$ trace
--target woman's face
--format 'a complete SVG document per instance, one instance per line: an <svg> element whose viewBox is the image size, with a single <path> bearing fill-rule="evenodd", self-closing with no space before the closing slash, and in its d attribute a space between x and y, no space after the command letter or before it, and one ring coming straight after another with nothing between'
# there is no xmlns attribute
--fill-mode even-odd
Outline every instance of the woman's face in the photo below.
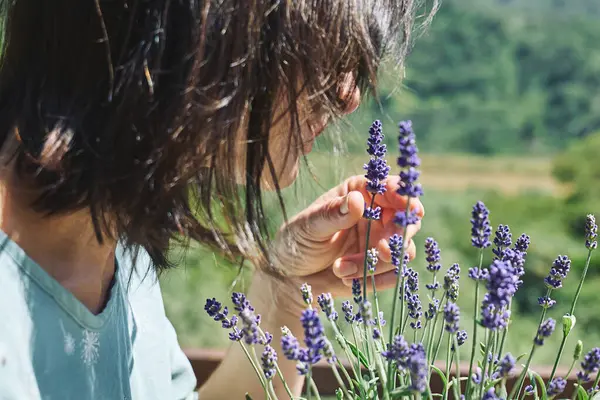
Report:
<svg viewBox="0 0 600 400"><path fill-rule="evenodd" d="M291 185L297 177L299 169L299 161L302 156L308 154L312 150L315 139L323 132L330 120L329 114L325 112L314 111L303 104L298 104L301 142L297 146L294 142L290 143L293 138L289 131L291 126L289 114L284 111L275 113L274 123L271 129L269 145L269 151L279 183L281 188ZM357 109L360 103L360 90L355 86L352 74L347 74L340 84L338 91L340 99L347 106L343 111L344 115L350 114ZM274 190L274 184L267 167L264 183L266 189ZM286 105L282 105L281 109L287 109ZM305 104L309 101L300 101Z"/></svg>

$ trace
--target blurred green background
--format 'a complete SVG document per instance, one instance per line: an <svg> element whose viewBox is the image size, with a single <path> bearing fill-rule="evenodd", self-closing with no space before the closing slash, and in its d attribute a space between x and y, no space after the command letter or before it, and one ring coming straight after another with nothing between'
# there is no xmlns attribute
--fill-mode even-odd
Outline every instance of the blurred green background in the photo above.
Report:
<svg viewBox="0 0 600 400"><path fill-rule="evenodd" d="M378 101L368 100L347 122L332 128L319 142L295 185L285 190L289 214L301 210L326 189L338 184L344 177L361 172L367 158L364 150L368 127L373 119L382 119L391 151L389 162L393 164L397 121L412 118L423 158L423 183L426 193L422 200L428 213L417 241L420 254L412 266L422 272L421 282L428 280L422 253L423 241L430 236L436 238L441 245L444 269L456 261L462 266L461 292L462 326L470 331L473 308L473 288L465 273L476 262L477 253L470 246L470 209L479 198L490 208L492 225L509 224L515 239L524 231L533 238L526 266L525 284L516 297L514 322L510 329L508 348L515 356L528 350L539 318L538 297L544 294L543 279L557 254L569 254L574 264L564 288L554 294L559 303L548 315L560 321L575 290L587 254L582 236L585 213L600 213L600 89L600 3L596 0L446 0L408 59L406 77L401 84L397 72L384 71ZM167 312L177 330L183 347L225 348L228 340L218 325L204 315L203 306L207 296L226 300L231 290L244 290L248 283L248 273L241 273L217 256L196 246L184 252L178 249L172 254L182 267L165 274L161 280ZM600 298L600 257L593 261L576 313L579 320L566 349L570 353L577 338L583 339L586 350L600 344L600 315L595 307ZM536 355L534 364L551 364L560 335L558 331ZM270 217L275 227L282 219L276 212Z"/></svg>

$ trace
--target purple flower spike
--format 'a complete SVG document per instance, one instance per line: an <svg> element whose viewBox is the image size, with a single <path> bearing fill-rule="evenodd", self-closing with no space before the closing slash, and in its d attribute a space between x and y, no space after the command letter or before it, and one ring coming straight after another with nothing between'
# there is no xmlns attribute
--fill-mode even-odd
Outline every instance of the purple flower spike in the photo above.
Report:
<svg viewBox="0 0 600 400"><path fill-rule="evenodd" d="M588 214L586 220L585 232L586 242L586 248L591 251L597 249L597 235L598 225L597 227L595 216L591 214Z"/></svg>
<svg viewBox="0 0 600 400"><path fill-rule="evenodd" d="M367 141L367 151L371 158L368 163L363 166L366 171L367 185L367 191L374 194L383 194L386 190L386 186L385 181L388 176L390 168L384 158L386 151L386 145L382 143L384 136L382 132L382 125L380 121L377 120L373 122L369 131L369 137ZM374 216L372 214L368 216Z"/></svg>
<svg viewBox="0 0 600 400"><path fill-rule="evenodd" d="M417 183L420 173L417 169L420 165L420 160L418 156L418 149L416 145L416 137L413 131L411 121L403 121L399 123L399 136L398 140L400 156L398 158L398 165L402 170L400 173L401 183L397 193L403 196L414 197L418 197L423 195L423 191L421 185Z"/></svg>
<svg viewBox="0 0 600 400"><path fill-rule="evenodd" d="M396 335L393 340L392 343L387 345L387 351L383 351L382 355L386 360L391 361L395 361L398 368L399 368L405 365L408 357L410 354L410 348L408 344L402 335Z"/></svg>
<svg viewBox="0 0 600 400"><path fill-rule="evenodd" d="M494 245L497 247L493 249L493 253L496 255L497 259L503 259L503 250L510 247L512 243L512 235L510 229L507 225L499 225L497 231L495 232Z"/></svg>
<svg viewBox="0 0 600 400"><path fill-rule="evenodd" d="M441 263L440 265L441 258L439 246L437 242L432 238L427 238L425 242L425 248L426 260L428 264L427 270L433 273L438 272L441 268Z"/></svg>
<svg viewBox="0 0 600 400"><path fill-rule="evenodd" d="M517 240L515 244L515 250L522 252L527 252L530 245L530 237L524 233L517 239Z"/></svg>
<svg viewBox="0 0 600 400"><path fill-rule="evenodd" d="M365 206L364 212L363 214L363 218L370 220L379 220L381 217L381 207L376 207L372 209L366 205Z"/></svg>
<svg viewBox="0 0 600 400"><path fill-rule="evenodd" d="M263 371L267 379L272 379L275 374L276 370L277 355L274 349L270 345L266 345L261 356L261 362Z"/></svg>
<svg viewBox="0 0 600 400"><path fill-rule="evenodd" d="M496 395L494 387L492 387L483 395L482 400L500 400L500 398Z"/></svg>
<svg viewBox="0 0 600 400"><path fill-rule="evenodd" d="M346 321L351 324L355 321L355 317L353 311L353 305L351 305L349 301L344 301L342 304L342 311L344 314Z"/></svg>
<svg viewBox="0 0 600 400"><path fill-rule="evenodd" d="M554 319L549 318L541 324L539 328L535 340L534 338L534 343L538 346L542 346L545 339L551 336L555 329L556 323Z"/></svg>
<svg viewBox="0 0 600 400"><path fill-rule="evenodd" d="M451 333L456 333L459 329L460 314L460 310L458 306L454 303L448 302L444 309L444 319L446 323L445 330Z"/></svg>
<svg viewBox="0 0 600 400"><path fill-rule="evenodd" d="M473 207L471 218L471 225L472 223L471 234L472 239L471 242L473 247L483 249L491 246L490 238L491 234L491 228L489 218L489 211L483 202L479 201Z"/></svg>
<svg viewBox="0 0 600 400"><path fill-rule="evenodd" d="M556 303L556 301L547 296L543 296L545 297L539 297L538 300L538 304L543 308L548 309L553 307Z"/></svg>
<svg viewBox="0 0 600 400"><path fill-rule="evenodd" d="M405 227L409 225L414 225L418 223L420 219L416 212L413 210L409 210L408 215L407 215L406 211L400 211L396 213L394 219L394 223L400 227Z"/></svg>
<svg viewBox="0 0 600 400"><path fill-rule="evenodd" d="M450 300L455 302L458 298L459 292L459 287L460 269L459 264L454 263L448 270L444 277L444 281L443 288L447 296Z"/></svg>
<svg viewBox="0 0 600 400"><path fill-rule="evenodd" d="M362 320L367 324L368 322L372 320L372 306L370 302L366 300L362 302L361 301L359 308L360 315Z"/></svg>
<svg viewBox="0 0 600 400"><path fill-rule="evenodd" d="M457 341L458 346L462 346L466 341L468 339L468 335L466 330L461 330L456 333Z"/></svg>
<svg viewBox="0 0 600 400"><path fill-rule="evenodd" d="M334 302L331 293L323 293L317 297L317 302L322 310L330 321L337 321L338 317L338 313L335 310L334 306Z"/></svg>
<svg viewBox="0 0 600 400"><path fill-rule="evenodd" d="M558 289L562 287L562 282L567 276L570 270L571 260L567 256L559 255L554 262L549 274L544 281L547 287L553 289Z"/></svg>
<svg viewBox="0 0 600 400"><path fill-rule="evenodd" d="M428 366L426 358L426 354L422 344L413 344L410 349L410 354L408 358L406 367L409 371L411 379L411 384L410 388L413 392L422 393L427 389L428 377Z"/></svg>
<svg viewBox="0 0 600 400"><path fill-rule="evenodd" d="M577 376L579 380L583 382L587 382L591 380L590 375L597 373L600 368L600 348L594 348L586 354L582 363L581 364L582 371L578 372Z"/></svg>
<svg viewBox="0 0 600 400"><path fill-rule="evenodd" d="M354 302L359 305L362 301L361 285L359 279L353 279L352 284L352 291Z"/></svg>
<svg viewBox="0 0 600 400"><path fill-rule="evenodd" d="M489 271L485 268L484 268L473 267L468 270L468 277L475 281L486 281L489 277Z"/></svg>
<svg viewBox="0 0 600 400"><path fill-rule="evenodd" d="M375 273L375 269L379 259L379 254L376 248L371 248L373 249L367 250L367 269L370 274L374 274Z"/></svg>
<svg viewBox="0 0 600 400"><path fill-rule="evenodd" d="M427 312L426 310L425 312L425 316L426 320L431 320L436 316L438 311L439 311L440 303L438 299L434 298L431 303L429 303Z"/></svg>
<svg viewBox="0 0 600 400"><path fill-rule="evenodd" d="M547 393L548 397L551 398L556 396L560 394L565 390L567 383L565 379L560 377L556 377L548 384Z"/></svg>
<svg viewBox="0 0 600 400"><path fill-rule="evenodd" d="M326 343L324 335L324 329L316 311L312 309L308 309L303 311L301 318L302 325L304 329L305 338L304 340L307 347L307 352L308 358L306 362L312 365L317 363L321 358L322 351Z"/></svg>
<svg viewBox="0 0 600 400"><path fill-rule="evenodd" d="M390 249L391 255L391 262L393 266L399 267L400 263L400 259L401 251L403 243L403 238L395 233L394 235L389 238L388 244Z"/></svg>
<svg viewBox="0 0 600 400"><path fill-rule="evenodd" d="M243 293L235 292L232 295L231 299L233 304L234 304L234 310L238 312L239 313L243 311L245 309L249 309L250 311L254 311L254 309L250 304L246 297Z"/></svg>
<svg viewBox="0 0 600 400"><path fill-rule="evenodd" d="M495 373L492 377L493 379L504 378L508 377L508 376L514 367L516 363L516 359L508 352L505 357L500 361L498 368Z"/></svg>

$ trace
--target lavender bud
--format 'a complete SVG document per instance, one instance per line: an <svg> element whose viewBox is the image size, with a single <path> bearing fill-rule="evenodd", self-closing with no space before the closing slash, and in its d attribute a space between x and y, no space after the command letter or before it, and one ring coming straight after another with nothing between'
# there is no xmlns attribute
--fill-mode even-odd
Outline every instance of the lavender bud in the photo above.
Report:
<svg viewBox="0 0 600 400"><path fill-rule="evenodd" d="M453 333L457 332L459 328L460 314L460 310L458 306L454 303L448 302L444 309L444 318L446 322L445 330L449 332Z"/></svg>
<svg viewBox="0 0 600 400"><path fill-rule="evenodd" d="M555 329L556 323L554 319L549 318L541 324L538 330L534 343L539 346L542 346L544 343L544 339L551 336Z"/></svg>
<svg viewBox="0 0 600 400"><path fill-rule="evenodd" d="M483 202L479 201L473 207L471 218L471 224L472 226L471 233L472 238L471 242L473 247L483 249L491 246L490 238L491 234L491 228L489 218L489 211Z"/></svg>
<svg viewBox="0 0 600 400"><path fill-rule="evenodd" d="M425 248L426 260L428 264L427 270L433 273L438 272L441 268L441 263L440 265L441 258L439 246L437 242L432 238L427 238L425 242Z"/></svg>
<svg viewBox="0 0 600 400"><path fill-rule="evenodd" d="M353 279L352 284L352 290L353 298L356 304L360 304L362 302L361 285L359 279Z"/></svg>
<svg viewBox="0 0 600 400"><path fill-rule="evenodd" d="M413 392L422 393L427 389L428 377L428 366L424 349L422 344L413 344L410 349L410 353L408 358L406 367L409 371L411 379L411 385L410 387Z"/></svg>
<svg viewBox="0 0 600 400"><path fill-rule="evenodd" d="M473 267L468 270L468 277L475 281L486 281L489 277L489 271L485 268L484 268Z"/></svg>
<svg viewBox="0 0 600 400"><path fill-rule="evenodd" d="M468 335L466 330L461 330L456 333L457 342L458 346L462 346L466 341L468 339Z"/></svg>
<svg viewBox="0 0 600 400"><path fill-rule="evenodd" d="M562 281L566 278L568 273L570 270L571 260L566 256L559 255L554 262L549 274L544 281L547 287L553 289L558 289L562 287Z"/></svg>
<svg viewBox="0 0 600 400"><path fill-rule="evenodd" d="M497 258L498 259L502 259L503 249L510 247L512 243L512 237L510 229L507 225L499 225L497 230L495 233L494 244L496 247L493 251Z"/></svg>
<svg viewBox="0 0 600 400"><path fill-rule="evenodd" d="M322 310L330 321L337 321L338 315L334 308L334 302L331 293L323 293L317 297L317 302Z"/></svg>
<svg viewBox="0 0 600 400"><path fill-rule="evenodd" d="M381 207L376 207L372 209L365 204L365 210L364 208L363 218L367 219L368 220L379 220L381 217Z"/></svg>
<svg viewBox="0 0 600 400"><path fill-rule="evenodd" d="M254 311L254 309L249 302L246 297L243 293L235 292L233 292L231 298L232 302L234 305L234 310L240 313L245 309L249 309L250 311Z"/></svg>
<svg viewBox="0 0 600 400"><path fill-rule="evenodd" d="M312 293L311 286L306 283L303 283L300 289L302 294L303 300L308 306L312 305L313 301L313 297Z"/></svg>
<svg viewBox="0 0 600 400"><path fill-rule="evenodd" d="M482 400L500 400L500 399L495 393L495 389L496 388L492 387L488 389L486 393L483 394Z"/></svg>
<svg viewBox="0 0 600 400"><path fill-rule="evenodd" d="M547 296L543 296L545 297L539 297L538 300L538 304L543 308L548 309L553 307L556 303L556 301Z"/></svg>
<svg viewBox="0 0 600 400"><path fill-rule="evenodd" d="M342 304L342 311L344 314L346 321L351 324L353 323L355 319L353 311L353 307L350 303L349 301L344 301Z"/></svg>
<svg viewBox="0 0 600 400"><path fill-rule="evenodd" d="M534 387L531 385L527 385L524 390L526 396L530 396L534 394Z"/></svg>
<svg viewBox="0 0 600 400"><path fill-rule="evenodd" d="M500 361L499 366L496 372L496 377L499 378L504 378L508 377L508 376L514 367L516 363L516 359L509 353L507 353L505 357Z"/></svg>
<svg viewBox="0 0 600 400"><path fill-rule="evenodd" d="M582 354L583 350L583 344L581 340L578 340L575 347L573 356L574 360L579 360Z"/></svg>
<svg viewBox="0 0 600 400"><path fill-rule="evenodd" d="M371 275L375 273L375 266L377 265L378 261L378 252L376 248L371 248L373 249L367 250L367 265L368 271Z"/></svg>
<svg viewBox="0 0 600 400"><path fill-rule="evenodd" d="M590 251L597 249L597 233L598 227L596 223L595 216L591 214L588 214L586 220L585 232L586 242L586 246Z"/></svg>
<svg viewBox="0 0 600 400"><path fill-rule="evenodd" d="M548 385L547 392L548 398L552 398L560 394L565 390L567 383L566 379L559 377L555 377Z"/></svg>
<svg viewBox="0 0 600 400"><path fill-rule="evenodd" d="M585 355L584 359L581 363L582 370L577 374L577 378L583 382L587 382L591 380L590 375L597 373L600 368L600 348L594 348Z"/></svg>
<svg viewBox="0 0 600 400"><path fill-rule="evenodd" d="M360 305L359 310L360 308L360 314L363 321L370 321L372 318L372 307L370 302L366 300L360 303Z"/></svg>
<svg viewBox="0 0 600 400"><path fill-rule="evenodd" d="M527 252L530 245L530 237L524 233L517 239L517 240L515 244L515 250L525 253Z"/></svg>
<svg viewBox="0 0 600 400"><path fill-rule="evenodd" d="M400 258L403 242L403 238L395 233L394 235L389 238L388 244L390 249L391 255L391 262L393 266L399 267L400 263Z"/></svg>
<svg viewBox="0 0 600 400"><path fill-rule="evenodd" d="M439 311L439 307L440 303L438 299L434 298L430 304L429 302L428 309L425 313L425 316L426 320L431 320L436 316L438 311Z"/></svg>
<svg viewBox="0 0 600 400"><path fill-rule="evenodd" d="M269 345L265 346L265 347L261 357L262 368L266 378L269 380L272 379L275 374L276 370L277 355L274 349Z"/></svg>

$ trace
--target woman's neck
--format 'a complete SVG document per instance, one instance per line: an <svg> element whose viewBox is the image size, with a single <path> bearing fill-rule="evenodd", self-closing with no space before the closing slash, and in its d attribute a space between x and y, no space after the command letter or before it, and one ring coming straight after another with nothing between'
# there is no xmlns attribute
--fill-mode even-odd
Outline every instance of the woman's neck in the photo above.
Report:
<svg viewBox="0 0 600 400"><path fill-rule="evenodd" d="M115 271L114 255L116 242L107 238L102 245L97 241L89 214L86 210L58 216L45 217L32 210L30 205L35 197L31 190L24 189L12 172L6 168L0 174L0 228L49 274L68 290L94 314L101 312L106 303Z"/></svg>

